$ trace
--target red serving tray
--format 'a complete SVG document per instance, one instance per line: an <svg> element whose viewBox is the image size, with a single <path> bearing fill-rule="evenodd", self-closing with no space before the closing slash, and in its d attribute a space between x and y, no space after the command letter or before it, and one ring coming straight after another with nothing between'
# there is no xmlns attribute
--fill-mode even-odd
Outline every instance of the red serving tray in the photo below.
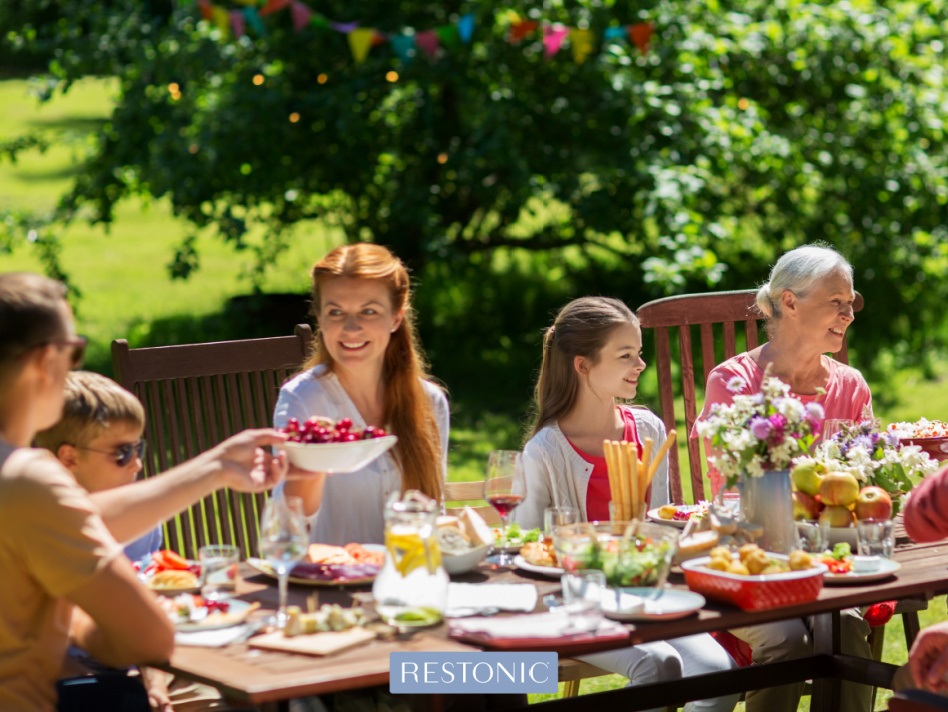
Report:
<svg viewBox="0 0 948 712"><path fill-rule="evenodd" d="M920 438L904 438L899 440L901 445L917 445L933 459L941 461L948 461L948 437L936 437Z"/></svg>
<svg viewBox="0 0 948 712"><path fill-rule="evenodd" d="M823 575L828 569L823 563L809 569L776 574L743 576L707 568L710 556L682 562L681 566L688 588L710 599L735 605L744 610L763 610L816 600L823 585ZM788 558L777 554L769 554L773 558Z"/></svg>

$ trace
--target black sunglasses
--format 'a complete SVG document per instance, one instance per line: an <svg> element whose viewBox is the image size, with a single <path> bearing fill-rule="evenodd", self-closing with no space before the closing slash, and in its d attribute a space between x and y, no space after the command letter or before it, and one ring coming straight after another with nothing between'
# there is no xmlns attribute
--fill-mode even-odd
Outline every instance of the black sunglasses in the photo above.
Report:
<svg viewBox="0 0 948 712"><path fill-rule="evenodd" d="M89 340L83 336L77 336L70 339L51 340L44 343L48 345L67 346L72 348L72 352L70 358L71 369L78 369L82 364L86 348Z"/></svg>
<svg viewBox="0 0 948 712"><path fill-rule="evenodd" d="M121 467L127 466L135 457L142 459L145 451L146 444L143 439L133 443L128 443L121 445L110 451L103 450L75 445L77 449L85 450L113 456L117 465Z"/></svg>

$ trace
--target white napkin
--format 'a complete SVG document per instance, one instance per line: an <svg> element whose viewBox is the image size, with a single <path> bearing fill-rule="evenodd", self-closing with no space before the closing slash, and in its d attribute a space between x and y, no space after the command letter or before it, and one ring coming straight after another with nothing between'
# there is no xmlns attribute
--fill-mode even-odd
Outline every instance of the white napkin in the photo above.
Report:
<svg viewBox="0 0 948 712"><path fill-rule="evenodd" d="M226 628L207 630L180 632L175 633L175 644L183 646L206 647L224 647L239 640L247 632L249 627L256 624L243 624Z"/></svg>
<svg viewBox="0 0 948 712"><path fill-rule="evenodd" d="M573 634L574 630L570 628L569 620L565 612L555 612L527 615L485 618L481 617L452 620L449 625L452 634L465 633L480 633L496 638L557 638ZM624 626L609 620L603 620L595 633L599 635L626 632Z"/></svg>
<svg viewBox="0 0 948 712"><path fill-rule="evenodd" d="M448 588L446 618L476 615L482 613L490 614L499 611L515 611L532 612L536 606L538 595L534 584L485 584L449 583Z"/></svg>

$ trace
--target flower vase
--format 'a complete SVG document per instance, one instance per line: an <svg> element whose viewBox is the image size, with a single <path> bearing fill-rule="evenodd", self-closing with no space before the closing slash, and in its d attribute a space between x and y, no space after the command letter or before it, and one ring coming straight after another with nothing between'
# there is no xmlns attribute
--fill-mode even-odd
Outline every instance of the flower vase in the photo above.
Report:
<svg viewBox="0 0 948 712"><path fill-rule="evenodd" d="M757 542L765 551L786 554L797 547L797 535L795 522L793 516L793 499L789 470L769 470L759 477L745 476L739 484L741 499L741 514L745 522L759 525L763 530Z"/></svg>

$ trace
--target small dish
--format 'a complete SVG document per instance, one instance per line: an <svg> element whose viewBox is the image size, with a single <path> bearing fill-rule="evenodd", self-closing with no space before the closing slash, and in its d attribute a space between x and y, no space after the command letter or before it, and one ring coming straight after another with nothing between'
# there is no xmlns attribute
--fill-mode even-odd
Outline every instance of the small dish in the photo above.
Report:
<svg viewBox="0 0 948 712"><path fill-rule="evenodd" d="M514 565L518 568L530 572L539 574L553 578L558 578L564 573L564 569L560 567L551 567L532 564L524 559L521 555L514 556Z"/></svg>
<svg viewBox="0 0 948 712"><path fill-rule="evenodd" d="M458 574L465 573L474 569L482 562L492 548L490 544L484 544L461 554L451 555L442 553L442 563L447 574Z"/></svg>
<svg viewBox="0 0 948 712"><path fill-rule="evenodd" d="M665 519L659 516L659 509L655 508L647 511L646 516L647 520L657 523L664 524L675 527L679 529L684 529L689 520L687 519L680 520L674 519ZM676 510L680 512L685 512L694 513L703 508L696 505L677 505Z"/></svg>
<svg viewBox="0 0 948 712"><path fill-rule="evenodd" d="M679 619L691 615L706 605L706 599L698 593L677 589L629 588L622 588L605 591L600 604L605 617L619 621L650 621Z"/></svg>
<svg viewBox="0 0 948 712"><path fill-rule="evenodd" d="M369 464L394 446L398 439L394 434L381 437L347 442L337 442L313 444L287 441L277 446L287 452L290 463L304 470L330 474L356 472Z"/></svg>
<svg viewBox="0 0 948 712"><path fill-rule="evenodd" d="M243 624L251 612L259 606L237 599L228 599L228 610L225 614L218 611L210 613L205 619L175 623L175 629L180 632L214 630L228 628Z"/></svg>
<svg viewBox="0 0 948 712"><path fill-rule="evenodd" d="M890 577L902 567L898 562L888 559L880 559L880 565L875 571L859 572L853 571L843 574L834 574L828 573L824 574L824 584L829 585L862 584L885 579Z"/></svg>

